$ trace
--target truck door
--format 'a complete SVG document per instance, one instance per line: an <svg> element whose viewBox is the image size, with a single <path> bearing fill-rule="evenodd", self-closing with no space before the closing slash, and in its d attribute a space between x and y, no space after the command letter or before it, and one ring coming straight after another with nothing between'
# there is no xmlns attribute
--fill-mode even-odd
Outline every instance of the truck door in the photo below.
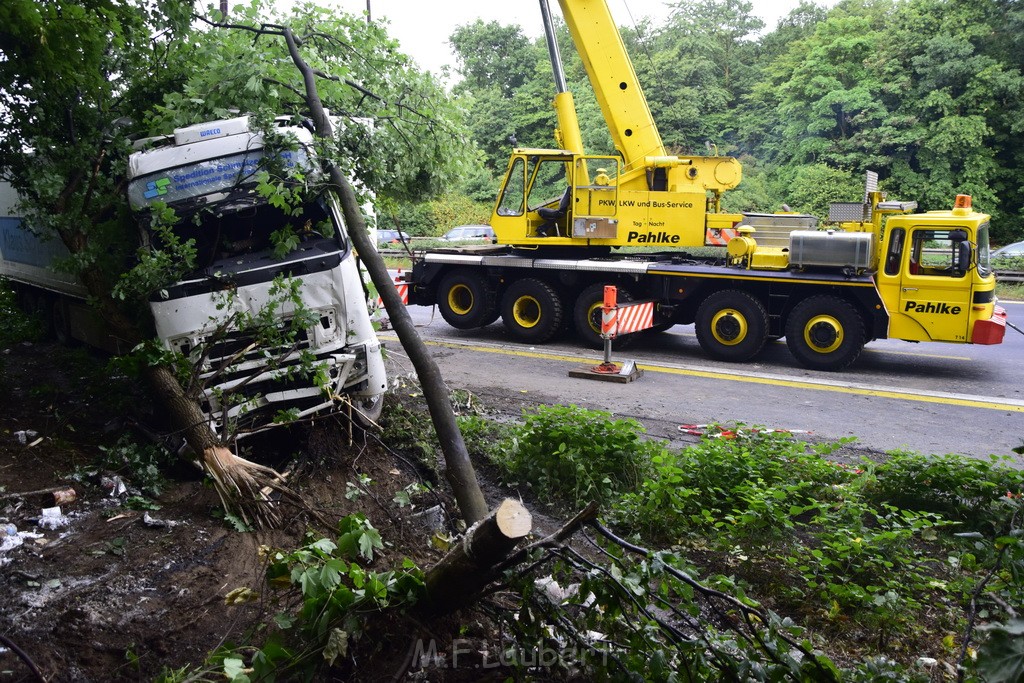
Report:
<svg viewBox="0 0 1024 683"><path fill-rule="evenodd" d="M893 284L898 277L899 288L897 310L890 310L890 336L908 340L966 342L971 308L970 250L967 231L950 227L926 226L912 226L908 228L899 227L891 230L885 265L885 277L880 278L880 284L886 280ZM894 297L886 297L891 303Z"/></svg>

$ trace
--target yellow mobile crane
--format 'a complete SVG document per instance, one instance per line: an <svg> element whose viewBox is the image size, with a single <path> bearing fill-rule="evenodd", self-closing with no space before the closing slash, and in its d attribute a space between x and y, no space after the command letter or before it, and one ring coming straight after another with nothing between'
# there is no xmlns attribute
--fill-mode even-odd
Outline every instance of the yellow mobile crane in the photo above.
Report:
<svg viewBox="0 0 1024 683"><path fill-rule="evenodd" d="M862 202L832 206L829 230L817 230L817 217L792 214L736 214L721 211L721 195L739 184L743 172L737 159L721 156L675 156L667 154L621 38L604 0L558 0L561 10L594 89L618 155L586 155L572 97L567 88L547 0L539 0L556 85L557 149L514 149L491 218L498 246L437 250L419 255L408 278L411 304L436 305L447 322L460 330L481 327L501 318L514 339L535 344L545 342L570 324L586 343L600 347L600 312L605 284L617 285L620 300L654 300L654 330L694 322L700 347L716 360L745 361L755 357L769 337L783 337L799 363L818 370L838 370L854 362L866 342L878 338L989 344L1002 342L1006 315L994 300L995 281L989 262L989 216L973 210L968 196L958 196L953 209L913 215L917 203L888 201L877 188L877 176L869 173ZM721 257L701 258L688 255L683 248L721 246ZM661 251L612 255L613 248L638 245Z"/></svg>

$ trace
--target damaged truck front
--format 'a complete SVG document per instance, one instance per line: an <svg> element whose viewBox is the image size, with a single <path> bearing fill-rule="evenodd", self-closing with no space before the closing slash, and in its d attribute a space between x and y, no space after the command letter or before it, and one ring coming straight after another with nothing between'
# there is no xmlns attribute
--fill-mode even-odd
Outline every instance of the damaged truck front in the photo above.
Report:
<svg viewBox="0 0 1024 683"><path fill-rule="evenodd" d="M146 141L146 148L129 159L129 201L139 215L144 243L159 252L194 254L176 281L154 293L149 301L159 339L165 349L187 358L193 369L193 387L213 428L226 438L258 432L278 423L302 419L323 411L352 408L353 416L365 422L379 416L386 379L380 344L370 320L367 294L349 242L336 194L319 182L309 129L280 118L268 130L258 131L247 116L177 129L172 136Z"/></svg>

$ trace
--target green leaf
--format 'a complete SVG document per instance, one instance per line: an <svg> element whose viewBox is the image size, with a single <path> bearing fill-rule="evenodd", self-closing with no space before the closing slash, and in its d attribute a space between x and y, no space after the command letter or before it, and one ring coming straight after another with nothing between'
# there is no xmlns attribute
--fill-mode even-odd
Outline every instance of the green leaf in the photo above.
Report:
<svg viewBox="0 0 1024 683"><path fill-rule="evenodd" d="M372 561L374 550L383 548L383 544L378 531L372 528L368 528L359 538L359 554L366 559Z"/></svg>
<svg viewBox="0 0 1024 683"><path fill-rule="evenodd" d="M274 615L273 619L278 628L285 630L291 629L295 625L295 620L294 616L282 612Z"/></svg>
<svg viewBox="0 0 1024 683"><path fill-rule="evenodd" d="M246 673L246 669L244 661L240 658L226 657L222 663L224 675L232 683L250 683L250 679Z"/></svg>
<svg viewBox="0 0 1024 683"><path fill-rule="evenodd" d="M977 663L978 670L983 676L986 683L1016 683L1024 679L1024 620L1016 619L1006 624L983 627L988 633L988 639L979 647Z"/></svg>
<svg viewBox="0 0 1024 683"><path fill-rule="evenodd" d="M338 628L333 628L330 632L327 643L322 654L328 665L332 667L338 657L344 657L347 655L349 635L346 631Z"/></svg>

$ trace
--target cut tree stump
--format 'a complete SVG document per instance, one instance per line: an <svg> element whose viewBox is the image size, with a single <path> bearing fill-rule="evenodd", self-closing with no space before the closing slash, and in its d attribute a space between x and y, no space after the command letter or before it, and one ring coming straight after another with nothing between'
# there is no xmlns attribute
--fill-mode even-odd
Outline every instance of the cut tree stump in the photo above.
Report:
<svg viewBox="0 0 1024 683"><path fill-rule="evenodd" d="M493 577L491 569L510 555L518 543L529 534L532 528L532 516L522 503L513 499L505 499L498 508L469 528L461 540L435 565L425 574L426 596L423 606L426 611L434 613L450 612L460 607L479 592Z"/></svg>

